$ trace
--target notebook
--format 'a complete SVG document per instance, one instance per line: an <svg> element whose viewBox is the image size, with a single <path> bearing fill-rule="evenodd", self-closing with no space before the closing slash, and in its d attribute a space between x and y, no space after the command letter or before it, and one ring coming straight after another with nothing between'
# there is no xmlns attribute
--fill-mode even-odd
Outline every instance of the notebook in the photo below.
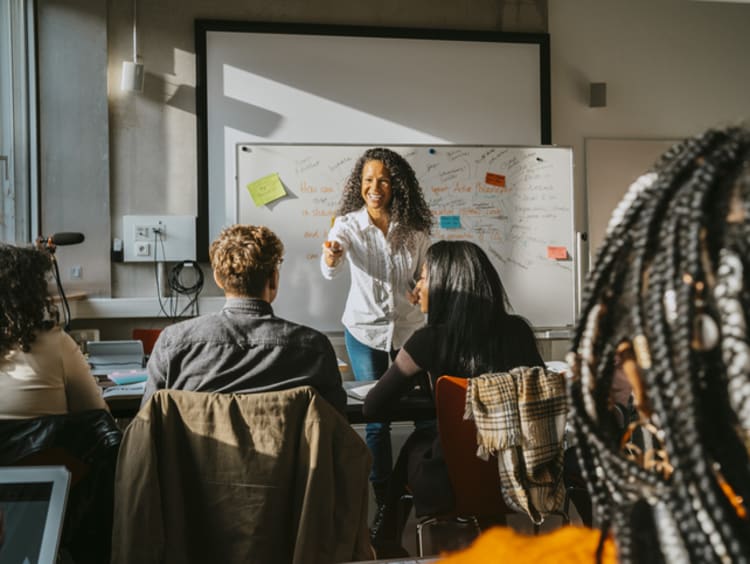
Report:
<svg viewBox="0 0 750 564"><path fill-rule="evenodd" d="M0 467L0 512L2 516L4 540L0 550L0 564L10 563L27 564L53 564L56 560L65 511L70 478L70 474L64 466L41 466L39 467Z"/></svg>
<svg viewBox="0 0 750 564"><path fill-rule="evenodd" d="M87 347L89 364L94 375L107 375L114 372L143 369L144 351L142 342L138 340L122 340L120 341L89 341Z"/></svg>
<svg viewBox="0 0 750 564"><path fill-rule="evenodd" d="M355 399L360 400L364 400L370 390L376 385L377 381L372 381L365 384L347 388L348 395Z"/></svg>

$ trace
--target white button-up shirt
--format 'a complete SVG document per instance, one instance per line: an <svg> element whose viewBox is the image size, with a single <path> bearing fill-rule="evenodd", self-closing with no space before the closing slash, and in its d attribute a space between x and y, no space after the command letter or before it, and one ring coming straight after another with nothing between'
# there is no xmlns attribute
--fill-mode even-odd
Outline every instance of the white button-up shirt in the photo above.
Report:
<svg viewBox="0 0 750 564"><path fill-rule="evenodd" d="M389 224L388 238L372 222L365 207L359 210L337 218L328 235L328 240L339 242L344 249L344 255L351 268L351 285L341 322L357 340L373 349L387 350L400 348L412 333L424 324L425 318L418 305L412 305L405 296L419 278L426 251L430 244L430 238L422 232L415 233L413 249L402 248L395 250L391 248L389 238L394 226ZM334 267L329 267L321 254L321 272L325 279L333 279L343 268L343 259Z"/></svg>

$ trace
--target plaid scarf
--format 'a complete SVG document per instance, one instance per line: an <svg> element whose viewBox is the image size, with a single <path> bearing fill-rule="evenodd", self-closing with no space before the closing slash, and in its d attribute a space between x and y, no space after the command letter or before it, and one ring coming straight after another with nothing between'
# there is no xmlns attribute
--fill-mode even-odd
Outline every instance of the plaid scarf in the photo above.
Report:
<svg viewBox="0 0 750 564"><path fill-rule="evenodd" d="M507 372L486 374L468 380L464 419L474 419L477 429L478 456L486 461L490 455L497 455L503 497L509 507L527 513L534 523L541 524L546 514L562 511L565 495L563 479L563 441L567 411L564 375L541 367L519 367Z"/></svg>

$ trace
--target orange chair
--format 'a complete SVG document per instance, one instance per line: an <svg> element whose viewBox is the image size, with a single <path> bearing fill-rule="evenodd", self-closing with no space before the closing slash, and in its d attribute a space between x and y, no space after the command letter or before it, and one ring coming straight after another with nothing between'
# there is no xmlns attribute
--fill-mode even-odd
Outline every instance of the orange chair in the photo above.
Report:
<svg viewBox="0 0 750 564"><path fill-rule="evenodd" d="M443 375L436 383L436 406L438 429L444 456L455 499L455 509L449 514L429 517L417 523L417 540L419 555L423 556L423 528L442 520L459 518L469 520L475 528L477 536L481 531L477 517L488 518L504 523L506 515L515 512L505 504L502 498L497 459L492 456L488 461L484 461L476 456L477 447L476 428L473 421L463 419L466 397L467 379Z"/></svg>
<svg viewBox="0 0 750 564"><path fill-rule="evenodd" d="M150 355L157 339L162 330L163 329L144 329L133 329L132 334L132 339L139 340L143 343L144 351L144 355Z"/></svg>

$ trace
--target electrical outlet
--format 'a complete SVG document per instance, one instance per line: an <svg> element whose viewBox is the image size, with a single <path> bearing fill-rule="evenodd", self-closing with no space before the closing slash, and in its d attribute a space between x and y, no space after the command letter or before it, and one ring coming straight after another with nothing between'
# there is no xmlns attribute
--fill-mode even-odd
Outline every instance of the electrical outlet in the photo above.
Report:
<svg viewBox="0 0 750 564"><path fill-rule="evenodd" d="M135 225L134 228L134 237L135 241L149 241L151 237L151 227L146 225Z"/></svg>
<svg viewBox="0 0 750 564"><path fill-rule="evenodd" d="M153 234L158 236L159 240L164 241L166 240L167 236L166 224L160 220L156 226L152 226L152 230Z"/></svg>
<svg viewBox="0 0 750 564"><path fill-rule="evenodd" d="M70 278L73 279L81 279L82 277L82 266L80 265L75 265L70 268Z"/></svg>
<svg viewBox="0 0 750 564"><path fill-rule="evenodd" d="M195 260L195 216L161 215L125 215L123 219L122 231L123 239L123 257L125 262L165 262ZM150 243L149 247L142 247L140 243Z"/></svg>
<svg viewBox="0 0 750 564"><path fill-rule="evenodd" d="M151 247L150 243L146 242L135 242L134 252L135 256L143 257L147 257L151 255Z"/></svg>

